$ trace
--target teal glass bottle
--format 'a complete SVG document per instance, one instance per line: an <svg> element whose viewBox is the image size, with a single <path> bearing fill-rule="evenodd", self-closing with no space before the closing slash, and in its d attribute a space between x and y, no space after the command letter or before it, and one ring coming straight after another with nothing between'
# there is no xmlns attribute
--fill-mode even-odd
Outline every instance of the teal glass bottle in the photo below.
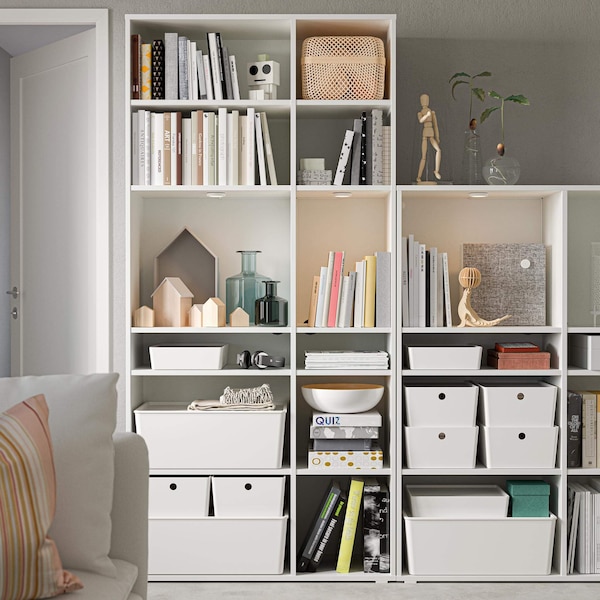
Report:
<svg viewBox="0 0 600 600"><path fill-rule="evenodd" d="M277 296L277 285L278 281L269 280L264 282L266 288L264 296L256 300L255 309L255 324L260 326L283 327L287 326L288 322L288 302L283 298Z"/></svg>
<svg viewBox="0 0 600 600"><path fill-rule="evenodd" d="M251 322L254 316L256 299L264 294L264 287L263 282L271 280L270 278L256 272L256 268L257 254L261 251L254 250L250 251L238 251L241 255L241 272L226 279L226 317L228 322L232 311L240 307L248 314Z"/></svg>

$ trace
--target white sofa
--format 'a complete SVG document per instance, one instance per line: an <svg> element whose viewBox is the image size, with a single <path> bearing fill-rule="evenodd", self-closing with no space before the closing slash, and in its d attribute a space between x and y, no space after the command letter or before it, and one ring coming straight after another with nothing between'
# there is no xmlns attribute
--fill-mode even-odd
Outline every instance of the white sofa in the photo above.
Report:
<svg viewBox="0 0 600 600"><path fill-rule="evenodd" d="M147 592L148 518L148 457L146 445L141 437L133 433L115 433L117 400L116 374L93 374L89 375L58 375L0 378L0 412L36 394L44 394L50 411L49 420L54 456L57 485L57 505L55 517L49 534L56 543L64 568L78 576L85 587L67 596L75 600L145 600Z"/></svg>

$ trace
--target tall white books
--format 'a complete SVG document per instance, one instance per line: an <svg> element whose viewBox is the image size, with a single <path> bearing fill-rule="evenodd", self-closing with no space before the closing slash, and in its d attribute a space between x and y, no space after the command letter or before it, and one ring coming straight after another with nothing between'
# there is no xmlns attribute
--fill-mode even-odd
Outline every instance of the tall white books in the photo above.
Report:
<svg viewBox="0 0 600 600"><path fill-rule="evenodd" d="M227 185L227 158L228 154L227 145L228 138L227 127L227 108L221 106L218 110L218 155L217 159L218 185Z"/></svg>
<svg viewBox="0 0 600 600"><path fill-rule="evenodd" d="M203 114L198 111L191 111L191 150L190 154L191 176L191 185L197 185L202 182L199 180L197 168L193 168L198 164L198 154L199 150L198 146L199 136L199 129L198 120L203 118ZM204 149L199 151L203 154ZM203 129L204 124L202 126Z"/></svg>
<svg viewBox="0 0 600 600"><path fill-rule="evenodd" d="M265 155L268 167L269 183L272 185L277 185L277 177L275 167L273 151L267 116L267 112L261 112L262 131L263 135L265 150Z"/></svg>
<svg viewBox="0 0 600 600"><path fill-rule="evenodd" d="M241 159L245 161L245 179L243 182L244 185L255 185L255 168L256 164L255 159L255 148L256 144L255 139L255 109L252 107L248 107L247 112L247 119L245 120L246 128L245 136L244 155Z"/></svg>
<svg viewBox="0 0 600 600"><path fill-rule="evenodd" d="M343 183L346 170L350 154L352 147L352 143L354 134L354 130L346 130L345 133L344 138L340 152L333 184L336 185L342 185Z"/></svg>
<svg viewBox="0 0 600 600"><path fill-rule="evenodd" d="M204 73L204 79L206 86L206 99L211 100L215 99L213 88L212 71L210 65L210 58L208 54L204 54L202 57L202 65Z"/></svg>
<svg viewBox="0 0 600 600"><path fill-rule="evenodd" d="M316 311L315 318L315 327L322 327L323 316L325 309L325 294L328 270L326 265L320 268L318 295Z"/></svg>
<svg viewBox="0 0 600 600"><path fill-rule="evenodd" d="M419 244L418 253L418 307L417 311L418 317L418 327L426 327L426 306L427 302L426 293L426 244Z"/></svg>
<svg viewBox="0 0 600 600"><path fill-rule="evenodd" d="M217 34L216 32L207 32L208 50L210 61L210 65L214 98L216 100L222 100L223 98L221 83L221 70L219 53L218 49Z"/></svg>
<svg viewBox="0 0 600 600"><path fill-rule="evenodd" d="M376 284L375 307L375 323L376 327L391 327L392 300L391 295L391 252L385 251L378 251L375 253L376 261Z"/></svg>
<svg viewBox="0 0 600 600"><path fill-rule="evenodd" d="M408 239L404 235L401 239L401 293L402 315L402 327L410 327L409 312L409 286L408 279L409 281L408 256Z"/></svg>
<svg viewBox="0 0 600 600"><path fill-rule="evenodd" d="M228 122L227 133L228 137L227 158L227 184L234 186L239 184L239 127L239 110L233 110L227 116Z"/></svg>
<svg viewBox="0 0 600 600"><path fill-rule="evenodd" d="M132 150L131 163L131 185L139 185L140 181L140 142L139 119L138 113L133 113L131 116L132 121L131 126L131 146Z"/></svg>
<svg viewBox="0 0 600 600"><path fill-rule="evenodd" d="M191 155L192 141L192 130L191 117L182 117L182 183L187 186L191 185L192 177L192 159Z"/></svg>
<svg viewBox="0 0 600 600"><path fill-rule="evenodd" d="M429 310L430 320L429 325L432 327L438 327L437 298L438 297L437 276L438 254L436 246L429 249L429 284L430 288L429 301Z"/></svg>
<svg viewBox="0 0 600 600"><path fill-rule="evenodd" d="M230 55L229 58L231 77L232 81L233 99L236 100L240 100L240 94L237 67L236 59L235 55Z"/></svg>
<svg viewBox="0 0 600 600"><path fill-rule="evenodd" d="M443 279L444 301L445 327L452 327L453 323L450 290L449 269L448 256L447 252L443 252L442 255Z"/></svg>
<svg viewBox="0 0 600 600"><path fill-rule="evenodd" d="M163 160L163 140L164 124L163 113L152 112L151 117L151 185L158 186L163 185L163 169L164 165Z"/></svg>
<svg viewBox="0 0 600 600"><path fill-rule="evenodd" d="M255 132L257 156L259 179L259 185L267 185L266 164L264 146L261 117L261 113L257 112L255 115Z"/></svg>
<svg viewBox="0 0 600 600"><path fill-rule="evenodd" d="M204 58L202 50L198 49L196 51L196 76L198 83L198 99L203 100L208 99L207 90L207 83L205 75Z"/></svg>
<svg viewBox="0 0 600 600"><path fill-rule="evenodd" d="M204 185L215 185L217 174L216 168L217 164L216 129L216 113L209 111L204 111L203 116L204 128L203 126L204 134L203 140L204 148L203 147L204 166L203 171Z"/></svg>

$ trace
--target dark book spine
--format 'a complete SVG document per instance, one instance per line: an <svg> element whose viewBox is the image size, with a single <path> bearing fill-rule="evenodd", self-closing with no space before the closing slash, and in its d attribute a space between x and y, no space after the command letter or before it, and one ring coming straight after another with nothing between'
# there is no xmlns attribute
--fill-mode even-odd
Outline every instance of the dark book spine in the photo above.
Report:
<svg viewBox="0 0 600 600"><path fill-rule="evenodd" d="M327 547L335 537L336 532L341 531L340 523L342 523L347 503L347 496L343 491L336 501L335 509L331 515L312 559L311 559L307 570L311 572L315 572L321 562Z"/></svg>
<svg viewBox="0 0 600 600"><path fill-rule="evenodd" d="M386 485L372 485L366 484L363 499L363 536L364 540L363 561L363 569L365 573L390 573L390 537L389 492Z"/></svg>
<svg viewBox="0 0 600 600"><path fill-rule="evenodd" d="M229 68L229 65L224 65L224 60L223 49L221 35L218 31L216 34L217 48L218 59L219 61L220 80L223 99L228 99L229 97L227 91L226 81L225 76L225 67Z"/></svg>
<svg viewBox="0 0 600 600"><path fill-rule="evenodd" d="M156 100L165 99L165 80L164 76L165 70L165 50L164 41L160 39L152 41L151 85L151 97Z"/></svg>
<svg viewBox="0 0 600 600"><path fill-rule="evenodd" d="M362 112L361 117L361 128L360 151L360 162L359 181L359 185L367 185L367 116L366 112Z"/></svg>
<svg viewBox="0 0 600 600"><path fill-rule="evenodd" d="M341 489L337 483L332 483L329 487L319 506L318 511L315 516L307 534L297 558L297 572L304 572L308 570L312 559L331 516L336 507L337 501L341 494Z"/></svg>
<svg viewBox="0 0 600 600"><path fill-rule="evenodd" d="M567 400L567 429L568 433L567 442L567 467L572 468L577 468L582 466L582 411L583 399L580 393L569 390Z"/></svg>
<svg viewBox="0 0 600 600"><path fill-rule="evenodd" d="M131 49L130 47L131 54L131 99L140 99L141 95L140 79L141 77L141 36L138 34L131 34Z"/></svg>

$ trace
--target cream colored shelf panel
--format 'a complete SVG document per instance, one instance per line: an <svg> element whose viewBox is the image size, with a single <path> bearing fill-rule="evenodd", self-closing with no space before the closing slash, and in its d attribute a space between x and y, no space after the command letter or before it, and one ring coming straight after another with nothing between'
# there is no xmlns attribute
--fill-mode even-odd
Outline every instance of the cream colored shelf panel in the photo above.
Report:
<svg viewBox="0 0 600 600"><path fill-rule="evenodd" d="M560 369L518 370L484 368L480 369L403 369L401 373L403 377L407 376L422 377L464 376L473 377L532 377L541 377L560 376L562 372Z"/></svg>
<svg viewBox="0 0 600 600"><path fill-rule="evenodd" d="M321 198L325 196L336 198L343 198L352 197L368 199L383 199L388 197L390 193L390 186L352 186L348 185L336 186L331 185L327 186L316 186L300 185L296 187L296 196L299 201L306 198Z"/></svg>
<svg viewBox="0 0 600 600"><path fill-rule="evenodd" d="M148 198L181 199L200 198L218 199L223 197L234 198L264 199L266 196L274 198L279 198L283 201L289 201L291 187L286 185L270 186L237 186L233 187L225 186L191 186L178 185L174 186L131 186L131 197Z"/></svg>
<svg viewBox="0 0 600 600"><path fill-rule="evenodd" d="M275 369L271 370L255 369L248 369L236 368L232 366L227 366L223 369L197 370L184 369L186 370L166 370L152 369L149 367L136 368L131 371L131 375L135 377L151 377L155 376L162 377L176 377L199 376L205 377L209 376L230 377L246 376L253 377L288 377L292 374L290 369Z"/></svg>

